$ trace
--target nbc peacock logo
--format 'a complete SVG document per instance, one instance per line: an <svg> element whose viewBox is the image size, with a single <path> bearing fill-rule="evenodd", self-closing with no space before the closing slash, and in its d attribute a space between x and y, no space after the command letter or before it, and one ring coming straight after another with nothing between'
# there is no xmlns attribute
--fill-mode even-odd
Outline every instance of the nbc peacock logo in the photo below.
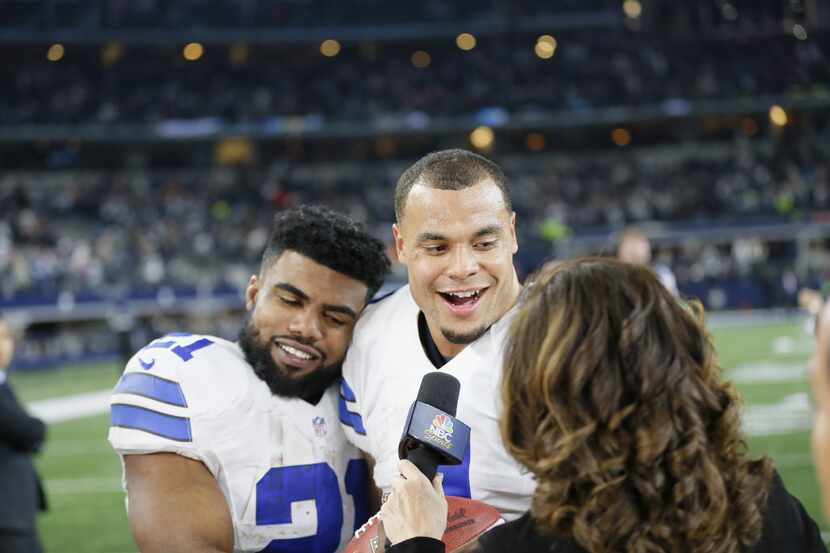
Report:
<svg viewBox="0 0 830 553"><path fill-rule="evenodd" d="M452 449L453 421L451 417L443 414L437 414L433 419L429 428L425 431L424 436L426 439L446 449Z"/></svg>
<svg viewBox="0 0 830 553"><path fill-rule="evenodd" d="M452 434L453 430L453 423L451 418L447 416L442 414L437 414L434 418L432 422L432 427L436 429L440 429L449 434Z"/></svg>

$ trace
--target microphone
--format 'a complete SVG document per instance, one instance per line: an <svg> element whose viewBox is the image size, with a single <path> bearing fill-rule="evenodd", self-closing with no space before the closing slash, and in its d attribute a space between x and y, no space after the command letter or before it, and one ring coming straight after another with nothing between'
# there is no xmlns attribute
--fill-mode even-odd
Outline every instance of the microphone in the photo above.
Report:
<svg viewBox="0 0 830 553"><path fill-rule="evenodd" d="M430 481L435 477L438 465L454 465L462 463L469 443L470 429L466 424L455 418L460 390L460 382L451 375L437 371L428 373L423 377L416 400L410 408L399 445L399 458L412 461Z"/></svg>
<svg viewBox="0 0 830 553"><path fill-rule="evenodd" d="M454 377L443 372L431 372L423 377L416 401L410 408L399 446L399 458L412 461L431 482L439 464L448 465L461 464L469 446L470 428L455 417L461 383ZM480 501L450 495L446 497L448 508L447 526L441 539L447 552L456 552L465 548L480 535L496 525L505 522L496 509ZM380 517L376 513L357 532L344 551L351 553L382 553L390 548L391 544L385 533Z"/></svg>

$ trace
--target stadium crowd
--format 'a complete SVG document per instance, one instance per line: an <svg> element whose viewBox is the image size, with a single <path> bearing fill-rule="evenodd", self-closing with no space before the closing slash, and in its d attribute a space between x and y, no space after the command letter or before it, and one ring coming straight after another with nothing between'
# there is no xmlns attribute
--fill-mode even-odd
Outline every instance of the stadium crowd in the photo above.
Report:
<svg viewBox="0 0 830 553"><path fill-rule="evenodd" d="M0 268L7 277L0 284L0 298L7 301L24 297L55 297L66 291L81 295L93 290L102 297L122 297L128 292L165 286L213 289L244 281L264 245L264 231L274 211L306 203L331 205L362 221L387 241L393 215L391 193L404 162L377 162L295 165L278 162L263 170L240 168L89 170L5 173L0 179ZM788 154L775 153L774 148L739 139L727 145L720 144L611 152L601 155L554 155L505 157L503 165L512 179L514 202L524 246L518 259L521 275L532 271L554 252L555 240L588 232L612 234L627 225L661 223L701 228L717 225L806 220L830 209L830 166L819 149L798 149ZM752 269L754 263L793 265L793 249L775 250L747 258L734 248L693 244L662 249L663 261L672 266L681 282L721 277Z"/></svg>
<svg viewBox="0 0 830 553"><path fill-rule="evenodd" d="M263 0L238 0L231 2L206 2L202 0L178 0L171 2L156 0L99 0L92 2L61 0L46 2L32 2L25 0L7 0L3 5L0 26L25 29L41 29L50 27L92 29L102 28L119 30L192 26L201 29L223 29L241 27L268 27L279 26L316 27L337 25L362 26L381 24L464 23L512 18L534 18L581 14L621 13L619 0L559 0L554 4L540 0L488 0L472 3L457 3L429 0L406 6L375 0L366 0L356 4L327 0L309 0L282 2ZM803 0L795 0L785 3L778 0L731 0L727 2L701 2L679 5L669 0L654 0L648 4L654 12L653 18L663 24L679 23L713 29L726 25L747 24L757 27L773 25L785 17L804 16L806 9Z"/></svg>
<svg viewBox="0 0 830 553"><path fill-rule="evenodd" d="M7 48L1 51L0 77L7 85L0 90L0 119L7 125L42 124L153 124L185 119L212 118L221 123L265 123L289 116L315 116L318 122L357 121L382 124L386 117L410 116L417 127L418 118L475 115L498 121L508 117L534 118L537 114L560 111L581 112L607 107L657 105L674 114L689 109L691 101L734 100L768 95L820 93L830 86L829 36L816 34L802 42L789 35L757 37L727 44L717 40L661 39L619 30L604 32L602 36L562 33L547 48L551 59L540 59L534 52L536 34L480 37L478 46L468 52L458 49L451 40L397 43L346 43L336 57L321 56L318 43L295 46L206 46L202 58L189 62L182 58L179 46L132 47L128 46L87 47L70 45L60 62L48 62L42 48Z"/></svg>

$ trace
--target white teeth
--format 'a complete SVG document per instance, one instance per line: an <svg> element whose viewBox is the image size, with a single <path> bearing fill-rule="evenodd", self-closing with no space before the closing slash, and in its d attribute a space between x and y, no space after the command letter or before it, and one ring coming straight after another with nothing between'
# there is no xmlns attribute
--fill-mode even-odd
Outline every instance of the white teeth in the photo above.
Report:
<svg viewBox="0 0 830 553"><path fill-rule="evenodd" d="M285 344L279 344L279 347L288 353L298 358L308 360L313 358L313 356L303 351Z"/></svg>
<svg viewBox="0 0 830 553"><path fill-rule="evenodd" d="M448 294L460 298L470 298L468 297L478 296L478 291L467 291L463 292L448 292Z"/></svg>

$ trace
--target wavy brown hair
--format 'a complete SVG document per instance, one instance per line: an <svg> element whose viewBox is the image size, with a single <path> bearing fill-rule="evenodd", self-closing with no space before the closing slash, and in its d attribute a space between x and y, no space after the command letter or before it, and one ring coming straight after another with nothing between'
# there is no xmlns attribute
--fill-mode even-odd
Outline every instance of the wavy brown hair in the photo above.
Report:
<svg viewBox="0 0 830 553"><path fill-rule="evenodd" d="M541 530L574 541L590 553L740 552L761 539L762 513L773 471L769 459L749 460L740 427L739 400L731 385L722 381L713 346L703 324L703 310L699 303L680 304L649 269L607 258L589 258L563 262L532 285L512 325L504 360L502 435L510 453L536 476L538 484L531 511Z"/></svg>

